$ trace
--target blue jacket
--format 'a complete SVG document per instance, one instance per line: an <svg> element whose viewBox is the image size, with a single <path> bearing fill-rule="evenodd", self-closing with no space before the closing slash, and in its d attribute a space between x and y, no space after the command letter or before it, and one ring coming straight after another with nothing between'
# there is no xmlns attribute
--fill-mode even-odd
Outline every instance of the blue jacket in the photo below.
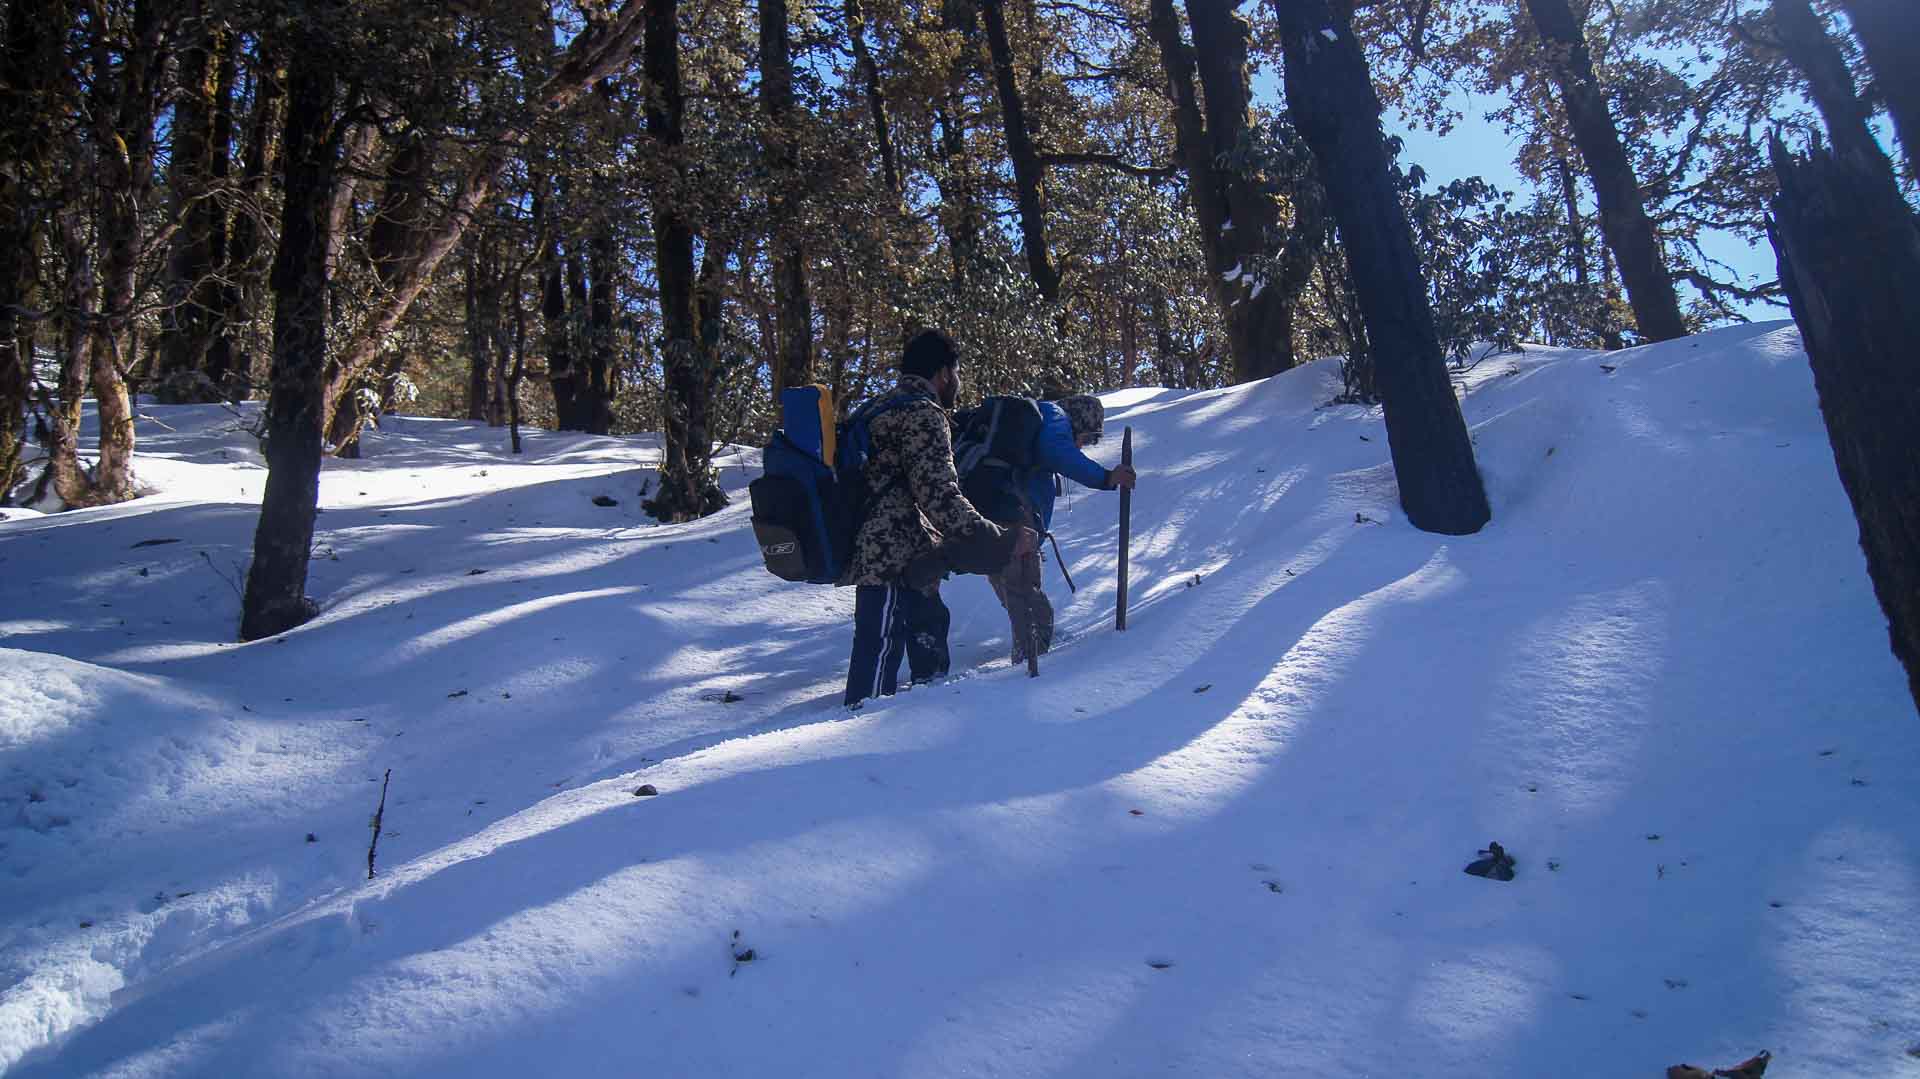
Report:
<svg viewBox="0 0 1920 1079"><path fill-rule="evenodd" d="M1055 498L1054 476L1058 474L1093 489L1105 489L1107 470L1089 458L1076 446L1070 422L1065 412L1054 402L1040 401L1038 405L1044 421L1033 451L1029 482L1028 498L1039 519L1043 530L1049 529Z"/></svg>

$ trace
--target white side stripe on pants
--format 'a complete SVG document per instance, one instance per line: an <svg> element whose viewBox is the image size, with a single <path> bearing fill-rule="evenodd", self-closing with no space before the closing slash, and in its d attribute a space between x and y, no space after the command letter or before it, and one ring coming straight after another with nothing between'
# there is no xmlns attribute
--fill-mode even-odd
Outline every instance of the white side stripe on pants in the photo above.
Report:
<svg viewBox="0 0 1920 1079"><path fill-rule="evenodd" d="M897 585L889 584L886 588L886 600L881 613L881 645L877 654L871 689L868 695L875 697L882 696L883 674L887 667L888 656L893 650L893 643L891 639L892 616L897 599Z"/></svg>

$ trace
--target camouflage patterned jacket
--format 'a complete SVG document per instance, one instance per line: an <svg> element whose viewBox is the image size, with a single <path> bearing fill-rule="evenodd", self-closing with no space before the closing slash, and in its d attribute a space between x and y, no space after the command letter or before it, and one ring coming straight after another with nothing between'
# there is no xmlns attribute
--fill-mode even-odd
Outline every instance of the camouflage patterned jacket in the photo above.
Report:
<svg viewBox="0 0 1920 1079"><path fill-rule="evenodd" d="M947 412L931 399L893 409L875 418L869 427L872 449L864 472L869 491L881 492L856 536L853 556L838 585L883 585L899 581L909 564L947 539L999 537L1002 530L981 516L961 493L955 470ZM919 376L903 375L888 396L918 394L935 397L931 383Z"/></svg>

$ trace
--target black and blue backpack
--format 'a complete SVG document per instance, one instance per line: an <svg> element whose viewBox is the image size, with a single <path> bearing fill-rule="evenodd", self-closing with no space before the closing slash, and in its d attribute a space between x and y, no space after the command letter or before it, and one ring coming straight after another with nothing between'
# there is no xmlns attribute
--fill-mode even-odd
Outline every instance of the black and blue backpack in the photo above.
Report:
<svg viewBox="0 0 1920 1079"><path fill-rule="evenodd" d="M864 470L871 453L870 423L877 416L920 400L932 400L926 394L890 395L867 402L836 426L831 390L823 384L785 389L781 394L782 428L774 433L763 454L763 475L749 484L753 529L768 571L786 581L834 585L851 559L857 532L881 491L868 491Z"/></svg>
<svg viewBox="0 0 1920 1079"><path fill-rule="evenodd" d="M1026 521L1028 505L1026 491L1036 444L1045 422L1037 403L1031 398L1007 395L987 397L980 405L958 416L954 448L956 470L963 494L985 518L999 522Z"/></svg>

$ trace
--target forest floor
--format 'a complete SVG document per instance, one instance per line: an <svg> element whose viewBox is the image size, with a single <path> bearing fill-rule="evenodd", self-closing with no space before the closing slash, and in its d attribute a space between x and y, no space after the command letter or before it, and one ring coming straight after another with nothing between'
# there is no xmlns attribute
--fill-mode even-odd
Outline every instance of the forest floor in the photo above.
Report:
<svg viewBox="0 0 1920 1079"><path fill-rule="evenodd" d="M28 1076L1646 1076L1683 1061L1722 1067L1769 1048L1775 1076L1920 1076L1920 727L1872 594L1795 329L1772 322L1611 354L1542 349L1488 359L1459 377L1495 519L1472 538L1419 533L1400 513L1380 410L1328 403L1338 379L1327 361L1232 390L1109 392L1104 462L1132 426L1138 466L1129 630L1115 633L1116 498L1075 488L1054 522L1079 594L1046 571L1063 636L1035 681L1009 666L1006 621L982 580L952 580L954 677L848 713L839 703L850 640L850 591L779 583L760 567L744 496L757 454L722 458L729 509L697 524L656 526L638 505L658 441L531 432L520 458L484 425L390 416L357 461L327 462L310 587L321 616L269 641L232 643L265 467L239 416L220 407L141 407L138 475L155 493L124 506L0 521L0 1071ZM1491 840L1518 858L1511 883L1461 872ZM367 880L370 822L389 771L375 879Z"/></svg>

